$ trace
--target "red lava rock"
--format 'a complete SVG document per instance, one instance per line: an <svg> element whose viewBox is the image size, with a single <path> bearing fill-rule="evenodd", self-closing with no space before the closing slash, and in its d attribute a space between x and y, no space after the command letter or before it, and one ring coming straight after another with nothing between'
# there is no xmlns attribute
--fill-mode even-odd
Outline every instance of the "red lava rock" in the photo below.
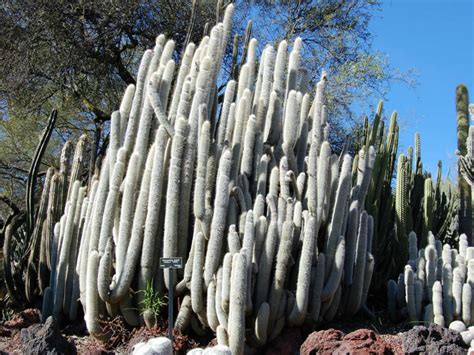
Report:
<svg viewBox="0 0 474 355"><path fill-rule="evenodd" d="M20 329L28 327L33 324L40 323L40 318L39 311L35 309L26 309L20 313L11 320L4 322L4 327L12 329Z"/></svg>
<svg viewBox="0 0 474 355"><path fill-rule="evenodd" d="M316 331L310 334L301 346L300 349L300 355L329 354L333 354L339 347L342 340L344 336L344 332L334 329L327 329L329 330Z"/></svg>
<svg viewBox="0 0 474 355"><path fill-rule="evenodd" d="M283 330L281 334L275 339L271 341L265 352L266 355L297 354L301 343L302 343L302 335L300 329L296 328L288 328Z"/></svg>
<svg viewBox="0 0 474 355"><path fill-rule="evenodd" d="M3 337L10 337L12 334L11 330L5 327L1 326L0 327L0 336Z"/></svg>
<svg viewBox="0 0 474 355"><path fill-rule="evenodd" d="M399 335L385 334L386 335L382 335L383 340L386 342L393 352L395 354L405 354L403 346L403 342L401 337Z"/></svg>
<svg viewBox="0 0 474 355"><path fill-rule="evenodd" d="M343 340L340 347L336 352L341 354L352 353L390 354L393 353L388 344L378 335L374 331L367 329L360 329L346 335Z"/></svg>
<svg viewBox="0 0 474 355"><path fill-rule="evenodd" d="M306 340L301 346L300 351L300 355L329 354L400 354L400 346L395 342L387 342L373 331L368 329L360 329L346 335L340 330L330 329L311 333ZM397 345L395 348L393 345Z"/></svg>

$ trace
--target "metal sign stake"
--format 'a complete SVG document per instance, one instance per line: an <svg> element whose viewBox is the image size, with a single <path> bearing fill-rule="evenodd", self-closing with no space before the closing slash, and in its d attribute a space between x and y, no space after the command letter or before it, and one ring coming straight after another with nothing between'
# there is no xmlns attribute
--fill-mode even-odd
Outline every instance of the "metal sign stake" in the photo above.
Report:
<svg viewBox="0 0 474 355"><path fill-rule="evenodd" d="M173 330L174 326L173 322L174 316L173 317L174 294L174 275L174 269L182 269L182 257L172 257L170 258L160 258L160 268L167 269L168 274L169 278L168 301L168 314L169 334L169 338L173 343Z"/></svg>
<svg viewBox="0 0 474 355"><path fill-rule="evenodd" d="M168 271L170 286L168 292L169 293L168 298L169 296L168 305L168 312L169 332L169 338L173 343L173 333L172 331L174 326L173 323L173 299L174 301L173 291L174 287L173 286L173 269L169 268L168 267Z"/></svg>

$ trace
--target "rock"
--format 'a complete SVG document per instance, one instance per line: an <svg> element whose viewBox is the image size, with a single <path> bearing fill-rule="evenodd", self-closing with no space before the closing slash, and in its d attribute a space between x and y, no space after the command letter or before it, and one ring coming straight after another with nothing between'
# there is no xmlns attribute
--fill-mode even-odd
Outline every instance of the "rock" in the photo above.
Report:
<svg viewBox="0 0 474 355"><path fill-rule="evenodd" d="M154 353L150 346L147 343L141 342L137 344L136 344L133 349L132 355L153 355Z"/></svg>
<svg viewBox="0 0 474 355"><path fill-rule="evenodd" d="M172 355L173 353L173 348L172 343L170 339L165 337L159 337L157 338L153 338L148 340L147 345L149 345L153 351L155 355Z"/></svg>
<svg viewBox="0 0 474 355"><path fill-rule="evenodd" d="M284 330L283 330L281 334L268 345L265 352L266 355L292 354L297 353L303 340L300 329L296 328L289 328Z"/></svg>
<svg viewBox="0 0 474 355"><path fill-rule="evenodd" d="M204 349L205 350L201 353L204 355L232 355L232 353L229 347L222 345L217 345L217 346Z"/></svg>
<svg viewBox="0 0 474 355"><path fill-rule="evenodd" d="M157 338L153 338L149 339L146 343L142 342L135 345L133 349L133 355L172 355L173 353L172 343L171 340L165 337L159 337Z"/></svg>
<svg viewBox="0 0 474 355"><path fill-rule="evenodd" d="M199 354L206 355L232 355L230 348L226 346L222 345L215 345L217 346L208 347L204 349L199 348L193 349L187 352L188 355L201 355Z"/></svg>
<svg viewBox="0 0 474 355"><path fill-rule="evenodd" d="M369 354L367 353L376 354L393 353L396 351L384 339L373 331L368 329L360 329L346 335L341 331L333 329L325 330L324 331L314 332L308 336L306 340L302 345L300 349L300 354L349 354Z"/></svg>
<svg viewBox="0 0 474 355"><path fill-rule="evenodd" d="M465 354L467 348L460 334L454 330L448 329L433 323L429 327L421 326L416 326L404 333L400 334L403 340L404 353L409 354L418 354L422 352L432 354Z"/></svg>
<svg viewBox="0 0 474 355"><path fill-rule="evenodd" d="M336 353L341 354L371 353L380 354L390 353L391 351L390 346L378 335L372 330L366 329L360 329L355 331L348 334L344 337L342 342Z"/></svg>
<svg viewBox="0 0 474 355"><path fill-rule="evenodd" d="M32 325L40 322L40 318L38 310L34 309L25 309L12 319L7 321L3 324L6 328L13 329L20 329L28 327Z"/></svg>
<svg viewBox="0 0 474 355"><path fill-rule="evenodd" d="M300 355L327 354L331 354L335 352L339 347L342 340L345 334L341 331L333 329L329 329L327 330L317 331L310 334L301 346L300 349Z"/></svg>
<svg viewBox="0 0 474 355"><path fill-rule="evenodd" d="M474 338L474 333L468 330L469 331L464 331L460 333L463 340L466 345L470 345L472 341Z"/></svg>
<svg viewBox="0 0 474 355"><path fill-rule="evenodd" d="M49 317L44 324L37 324L21 330L21 336L20 336L22 347L22 352L28 354L76 354L76 348L74 344L68 342L66 338L62 336L56 323L52 317Z"/></svg>
<svg viewBox="0 0 474 355"><path fill-rule="evenodd" d="M191 350L186 353L188 355L199 355L203 354L203 349L200 348L196 348Z"/></svg>
<svg viewBox="0 0 474 355"><path fill-rule="evenodd" d="M12 331L1 325L0 326L0 337L11 337L12 335Z"/></svg>
<svg viewBox="0 0 474 355"><path fill-rule="evenodd" d="M463 321L456 320L452 322L451 322L448 328L456 331L460 333L466 331L466 326Z"/></svg>

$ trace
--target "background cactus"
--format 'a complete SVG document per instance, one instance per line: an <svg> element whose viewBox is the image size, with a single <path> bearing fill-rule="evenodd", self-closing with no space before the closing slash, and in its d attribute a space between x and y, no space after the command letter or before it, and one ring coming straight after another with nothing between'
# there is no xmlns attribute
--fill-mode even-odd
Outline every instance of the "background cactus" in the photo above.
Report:
<svg viewBox="0 0 474 355"><path fill-rule="evenodd" d="M389 293L388 298L390 309L390 315L393 321L399 321L399 315L408 315L411 322L431 322L448 327L451 323L456 324L464 323L464 328L473 325L474 321L471 316L472 312L472 275L474 256L472 247L464 248L467 243L467 235L461 234L458 248L451 248L448 244L444 245L441 253L434 245L440 241L431 236L423 254L419 253L414 260L410 260L406 266L404 276L401 274L399 280L401 279L405 289L395 287L396 283L394 280L389 280L388 287ZM405 304L395 301L401 296L405 297ZM441 263L435 263L435 260L441 260ZM454 260L452 254L458 255ZM413 234L415 242L417 237Z"/></svg>
<svg viewBox="0 0 474 355"><path fill-rule="evenodd" d="M374 219L373 251L375 264L372 288L374 292L379 292L386 284L390 277L394 277L408 260L408 234L413 230L418 237L419 248L426 245L430 231L437 235L442 241L452 243L456 240L457 234L454 228L458 204L458 196L455 189L448 179L442 179L442 169L440 161L435 181L429 173L423 170L420 134L415 134L415 153L409 146L407 154L400 154L397 161L398 134L399 130L396 111L391 116L388 130L384 133L382 115L382 104L380 102L372 125L367 124L362 136L360 145L365 145L373 141L376 145L377 154L375 160L370 184L365 206ZM395 191L392 191L392 180L396 176ZM359 155L355 160L359 161ZM395 175L395 166L397 170Z"/></svg>
<svg viewBox="0 0 474 355"><path fill-rule="evenodd" d="M468 109L469 101L467 88L463 84L459 84L456 89L457 137L457 149L460 155L463 156L468 155L469 120L469 114ZM465 178L461 164L459 164L458 173L458 186L460 203L459 210L459 229L460 233L466 233L471 244L473 241L473 226L472 201L471 190L468 183L468 179ZM472 147L469 147L471 156L472 156Z"/></svg>

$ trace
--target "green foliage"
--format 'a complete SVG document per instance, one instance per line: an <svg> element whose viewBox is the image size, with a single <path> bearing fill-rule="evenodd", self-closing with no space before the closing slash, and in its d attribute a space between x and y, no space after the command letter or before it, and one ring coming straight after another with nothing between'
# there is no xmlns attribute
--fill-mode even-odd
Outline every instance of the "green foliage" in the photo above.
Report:
<svg viewBox="0 0 474 355"><path fill-rule="evenodd" d="M114 108L118 107L121 95L126 85L135 84L140 52L153 46L157 33L163 33L177 42L173 57L178 60L187 41L197 42L204 31L216 21L216 5L221 16L227 1L149 0L122 2L72 1L61 7L53 2L22 1L6 0L0 6L0 18L3 34L0 39L0 56L2 63L0 70L0 192L21 207L26 171L47 115L54 108L58 109L59 115L55 133L43 163L43 171L52 164L59 145L69 138L75 139L85 131L96 140L101 151L105 151L109 129L107 122ZM386 57L371 48L371 35L368 24L379 7L376 0L360 0L349 2L337 2L326 0L317 2L273 1L236 1L236 17L237 33L244 33L247 18L254 21L243 41L237 42L236 55L242 54L240 64L244 62L250 34L258 40L259 46L265 43L278 43L283 39L293 39L299 35L303 40L302 60L307 68L308 80L311 87L319 80L320 69L325 68L332 79L329 83L326 96L331 127L330 138L337 153L342 147L345 138L357 121L350 106L356 101L371 102L366 98L383 97L391 80L399 80L412 83L411 73L400 73L390 66ZM228 72L232 70L232 45L228 44L224 69ZM6 219L11 209L0 203L0 219Z"/></svg>
<svg viewBox="0 0 474 355"><path fill-rule="evenodd" d="M168 297L160 295L160 293L154 290L153 284L152 280L148 281L145 289L137 292L143 292L143 300L140 302L143 306L144 311L151 311L157 316L159 315L163 307L167 305L166 298Z"/></svg>
<svg viewBox="0 0 474 355"><path fill-rule="evenodd" d="M2 63L0 70L0 196L5 196L21 209L27 171L40 135L46 123L46 117L53 108L58 110L59 118L39 174L54 165L54 158L59 155L58 148L68 139L75 139L86 131L103 145L107 143L108 125L103 123L108 121L113 110L119 106L122 92L127 84L134 84L140 55L145 49L153 46L157 34L162 33L175 39L178 44L175 55L181 52L185 40L196 41L201 37L206 23L215 21L216 0L200 2L191 21L192 2L187 0L170 1L158 0L148 0L117 2L98 2L93 0L62 2L47 2L6 0L0 4L0 21L2 28L0 39L0 56ZM12 210L5 204L0 202L0 221L5 220Z"/></svg>
<svg viewBox="0 0 474 355"><path fill-rule="evenodd" d="M15 313L14 309L7 307L0 309L0 324L2 324L6 322L7 321L12 320L15 314Z"/></svg>
<svg viewBox="0 0 474 355"><path fill-rule="evenodd" d="M361 120L355 113L354 103L363 110L368 111L374 108L370 103L387 95L390 82L402 82L410 86L417 85L413 69L403 72L392 66L384 53L375 51L372 47L373 34L369 31L371 19L380 11L380 2L372 0L338 1L323 0L315 2L307 1L257 1L244 1L242 2L256 4L247 9L246 18L253 20L252 35L256 37L260 43L278 43L284 39L289 40L298 36L303 39L302 60L307 70L310 86L315 85L319 78L321 68L327 71L330 78L326 92L327 104L331 126L331 139L335 148L340 149L345 138Z"/></svg>

